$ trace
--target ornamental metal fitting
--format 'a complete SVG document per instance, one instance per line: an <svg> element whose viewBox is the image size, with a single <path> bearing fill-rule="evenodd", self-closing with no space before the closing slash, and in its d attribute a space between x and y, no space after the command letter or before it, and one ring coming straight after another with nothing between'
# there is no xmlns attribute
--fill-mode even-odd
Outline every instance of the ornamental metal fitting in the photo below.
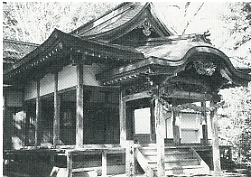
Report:
<svg viewBox="0 0 251 177"><path fill-rule="evenodd" d="M205 61L194 61L193 63L195 70L196 68L197 73L203 75L212 76L216 69L216 65L215 67L214 63Z"/></svg>
<svg viewBox="0 0 251 177"><path fill-rule="evenodd" d="M151 32L150 28L152 27L152 26L148 19L144 20L138 27L139 28L143 28L142 31L145 36L150 36Z"/></svg>

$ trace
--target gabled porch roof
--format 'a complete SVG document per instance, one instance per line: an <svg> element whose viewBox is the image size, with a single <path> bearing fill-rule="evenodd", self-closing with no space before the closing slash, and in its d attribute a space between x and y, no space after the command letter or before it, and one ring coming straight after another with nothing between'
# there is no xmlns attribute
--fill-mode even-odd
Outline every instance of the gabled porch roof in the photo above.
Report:
<svg viewBox="0 0 251 177"><path fill-rule="evenodd" d="M243 73L235 68L227 56L222 52L211 45L204 42L193 42L190 40L179 40L177 41L170 41L162 42L162 44L154 45L148 44L150 45L142 46L135 49L144 54L145 60L140 61L124 66L119 67L107 72L105 72L96 76L102 81L104 85L113 85L122 84L131 80L136 79L140 77L145 77L145 75L152 76L164 75L168 76L176 74L186 70L197 62L201 62L205 65L211 63L216 67L221 77L226 79L228 81L224 84L237 84L237 85L246 83L251 80L251 75ZM206 73L203 75L207 75Z"/></svg>

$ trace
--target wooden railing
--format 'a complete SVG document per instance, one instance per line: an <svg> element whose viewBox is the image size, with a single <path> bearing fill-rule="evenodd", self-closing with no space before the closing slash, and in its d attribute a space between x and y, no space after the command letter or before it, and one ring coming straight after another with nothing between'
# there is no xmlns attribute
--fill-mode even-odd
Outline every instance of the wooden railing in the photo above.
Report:
<svg viewBox="0 0 251 177"><path fill-rule="evenodd" d="M190 150L191 152L192 150L193 156L194 157L199 160L200 165L207 169L209 172L210 170L209 166L205 163L205 162L195 150L195 149L191 147Z"/></svg>
<svg viewBox="0 0 251 177"><path fill-rule="evenodd" d="M101 156L101 162L102 176L107 176L107 154L114 154L125 153L125 149L120 147L116 147L118 148L102 148L96 149L86 148L67 150L65 151L65 155L67 158L67 177L72 177L73 175L71 174L78 172L87 172L95 170L96 169L100 167L88 168L73 168L73 156L87 155L92 154L100 154Z"/></svg>
<svg viewBox="0 0 251 177"><path fill-rule="evenodd" d="M147 177L152 177L154 176L154 172L153 171L149 165L148 163L148 159L142 154L138 148L136 148L135 151L135 156L138 162L144 171Z"/></svg>

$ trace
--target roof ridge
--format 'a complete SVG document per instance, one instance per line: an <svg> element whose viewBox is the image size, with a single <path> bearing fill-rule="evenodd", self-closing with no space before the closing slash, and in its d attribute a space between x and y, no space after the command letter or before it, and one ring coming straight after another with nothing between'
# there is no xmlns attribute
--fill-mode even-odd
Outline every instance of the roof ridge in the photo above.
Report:
<svg viewBox="0 0 251 177"><path fill-rule="evenodd" d="M4 38L3 41L4 42L9 42L21 44L26 45L38 46L41 44L32 43L30 42L20 41L12 39L8 39Z"/></svg>
<svg viewBox="0 0 251 177"><path fill-rule="evenodd" d="M118 9L127 4L131 4L130 3L132 4L132 2L124 2L120 4L110 10L107 11L102 15L98 17L93 19L82 25L77 28L69 33L69 34L73 34L77 32L79 30L98 20L109 14Z"/></svg>

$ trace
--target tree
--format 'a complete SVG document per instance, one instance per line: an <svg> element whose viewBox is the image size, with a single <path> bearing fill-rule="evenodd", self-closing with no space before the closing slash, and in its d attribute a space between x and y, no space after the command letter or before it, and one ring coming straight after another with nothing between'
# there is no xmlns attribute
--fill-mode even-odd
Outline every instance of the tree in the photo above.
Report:
<svg viewBox="0 0 251 177"><path fill-rule="evenodd" d="M28 42L41 43L47 39L55 27L65 32L69 32L84 24L92 19L96 18L108 10L114 7L117 3L105 3L101 2L97 3L87 2L9 2L4 4L3 19L3 38L14 39Z"/></svg>

